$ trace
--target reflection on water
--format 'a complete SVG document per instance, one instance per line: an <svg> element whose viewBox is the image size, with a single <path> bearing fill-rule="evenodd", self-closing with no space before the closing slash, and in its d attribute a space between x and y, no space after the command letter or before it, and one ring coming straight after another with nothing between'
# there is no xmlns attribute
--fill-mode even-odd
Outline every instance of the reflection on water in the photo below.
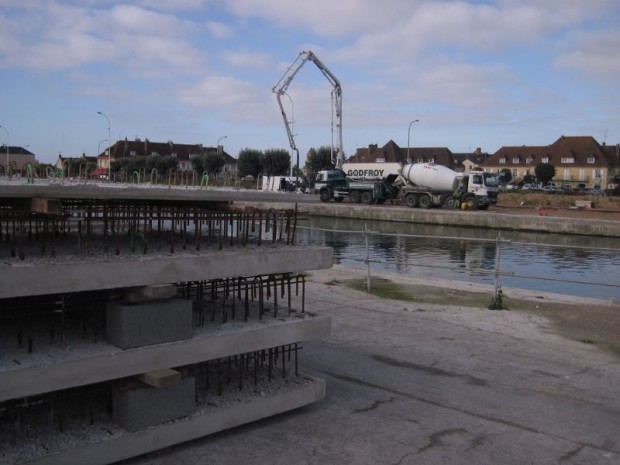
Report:
<svg viewBox="0 0 620 465"><path fill-rule="evenodd" d="M365 225L372 233L368 236L370 268L414 275L422 275L490 284L494 283L493 272L496 266L496 246L497 230L376 222L327 218L312 218L297 231L298 243L333 246L336 263L354 267L365 267L361 259L366 258L366 238L362 233ZM500 278L503 286L589 297L620 299L620 241L616 239L587 237L540 233L525 233L501 231L500 270L513 275Z"/></svg>

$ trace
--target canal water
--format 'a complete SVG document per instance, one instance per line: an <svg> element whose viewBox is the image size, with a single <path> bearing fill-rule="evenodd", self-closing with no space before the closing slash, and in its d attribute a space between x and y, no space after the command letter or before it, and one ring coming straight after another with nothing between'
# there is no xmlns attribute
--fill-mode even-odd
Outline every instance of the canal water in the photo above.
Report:
<svg viewBox="0 0 620 465"><path fill-rule="evenodd" d="M312 217L297 228L297 242L301 244L330 246L334 249L335 263L364 269L368 243L368 253L371 269L477 283L494 284L499 249L500 284L504 287L511 287L586 297L620 300L620 239L541 233L523 233L512 231L502 231L498 240L498 230L467 228Z"/></svg>

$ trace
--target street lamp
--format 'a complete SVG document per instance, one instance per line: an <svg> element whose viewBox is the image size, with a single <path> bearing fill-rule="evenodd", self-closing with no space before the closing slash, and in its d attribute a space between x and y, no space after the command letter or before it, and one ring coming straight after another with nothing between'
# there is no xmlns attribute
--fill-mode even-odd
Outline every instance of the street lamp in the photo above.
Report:
<svg viewBox="0 0 620 465"><path fill-rule="evenodd" d="M108 140L109 139L105 139L101 141L100 141L98 145L97 155L101 154L100 153L100 147L103 142L107 142Z"/></svg>
<svg viewBox="0 0 620 465"><path fill-rule="evenodd" d="M108 157L109 161L108 172L108 179L111 183L111 156L110 143L111 139L110 132L110 120L107 115L103 113L99 111L96 113L104 117L105 117L108 123Z"/></svg>
<svg viewBox="0 0 620 465"><path fill-rule="evenodd" d="M408 128L408 135L407 154L407 163L411 163L410 152L410 134L411 126L415 123L420 121L417 119L412 121L411 121Z"/></svg>
<svg viewBox="0 0 620 465"><path fill-rule="evenodd" d="M7 138L6 149L6 160L5 173L8 180L9 174L8 168L9 166L9 133L6 127L0 125L0 128L4 129L6 133Z"/></svg>
<svg viewBox="0 0 620 465"><path fill-rule="evenodd" d="M223 136L219 138L217 142L217 146L216 147L218 156L220 153L220 141L223 139L227 138L227 136Z"/></svg>

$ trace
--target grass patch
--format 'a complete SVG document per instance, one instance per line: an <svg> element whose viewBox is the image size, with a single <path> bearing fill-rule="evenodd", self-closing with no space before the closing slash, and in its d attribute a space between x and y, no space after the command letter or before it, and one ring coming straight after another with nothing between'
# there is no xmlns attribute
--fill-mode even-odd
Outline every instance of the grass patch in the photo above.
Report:
<svg viewBox="0 0 620 465"><path fill-rule="evenodd" d="M593 345L620 356L620 306L571 305L563 303L514 299L502 292L502 302L503 308L549 318L560 335L583 344ZM488 308L490 302L494 297L492 293L475 292L428 286L402 284L381 278L372 278L370 294L383 299L389 299L420 304L453 305L478 308ZM339 282L334 280L330 285L340 285L363 292L367 291L366 278Z"/></svg>

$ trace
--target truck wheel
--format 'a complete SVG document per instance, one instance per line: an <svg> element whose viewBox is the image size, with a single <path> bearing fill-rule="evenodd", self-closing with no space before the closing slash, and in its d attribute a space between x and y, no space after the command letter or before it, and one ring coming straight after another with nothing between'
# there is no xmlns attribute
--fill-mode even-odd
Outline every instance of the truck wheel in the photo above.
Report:
<svg viewBox="0 0 620 465"><path fill-rule="evenodd" d="M371 204L373 200L373 196L371 192L366 191L361 194L361 199L362 203L367 204Z"/></svg>
<svg viewBox="0 0 620 465"><path fill-rule="evenodd" d="M444 203L444 207L450 209L454 209L455 207L455 200L453 196L452 195L448 195L445 200Z"/></svg>
<svg viewBox="0 0 620 465"><path fill-rule="evenodd" d="M405 198L405 201L408 207L413 208L417 207L418 203L418 199L416 195L414 194L407 194Z"/></svg>
<svg viewBox="0 0 620 465"><path fill-rule="evenodd" d="M432 202L430 196L426 194L424 194L419 197L418 202L420 207L426 209L427 209L431 206Z"/></svg>
<svg viewBox="0 0 620 465"><path fill-rule="evenodd" d="M320 200L323 202L329 202L330 198L331 200L332 194L331 189L327 188L320 190Z"/></svg>
<svg viewBox="0 0 620 465"><path fill-rule="evenodd" d="M349 195L350 201L353 203L360 203L361 199L361 195L359 191L351 191Z"/></svg>

